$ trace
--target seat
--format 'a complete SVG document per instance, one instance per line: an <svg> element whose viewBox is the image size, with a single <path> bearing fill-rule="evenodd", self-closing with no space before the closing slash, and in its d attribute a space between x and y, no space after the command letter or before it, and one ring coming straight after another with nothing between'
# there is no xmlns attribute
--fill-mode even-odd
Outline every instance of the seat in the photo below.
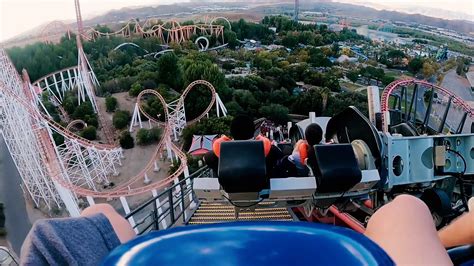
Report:
<svg viewBox="0 0 474 266"><path fill-rule="evenodd" d="M474 245L465 245L463 246L455 247L448 250L448 254L454 265L473 265L474 259Z"/></svg>
<svg viewBox="0 0 474 266"><path fill-rule="evenodd" d="M361 181L362 175L361 171L359 167L351 144L334 144L330 145L315 145L314 147L317 165L316 169L313 169L317 182L317 193L324 193L345 192L349 190Z"/></svg>
<svg viewBox="0 0 474 266"><path fill-rule="evenodd" d="M224 191L228 193L257 193L269 187L269 181L266 176L266 166L264 150L264 145L262 141L233 141L229 142L222 142L218 170L218 180Z"/></svg>

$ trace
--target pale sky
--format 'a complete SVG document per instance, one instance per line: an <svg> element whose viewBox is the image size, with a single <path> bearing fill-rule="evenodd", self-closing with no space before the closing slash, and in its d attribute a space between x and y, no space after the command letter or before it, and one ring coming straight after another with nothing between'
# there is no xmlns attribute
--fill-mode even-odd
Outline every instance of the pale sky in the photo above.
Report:
<svg viewBox="0 0 474 266"><path fill-rule="evenodd" d="M0 0L0 41L8 39L18 34L36 27L44 23L55 20L75 20L75 15L74 0ZM111 10L128 6L168 4L178 2L185 2L185 0L96 0L80 0L81 8L83 19L95 15Z"/></svg>
<svg viewBox="0 0 474 266"><path fill-rule="evenodd" d="M75 20L74 0L0 0L0 41L8 39L18 34L33 28L44 23L55 20ZM437 8L466 13L474 16L474 0L335 0L342 2L362 3L367 2L376 3L396 9L396 7L402 5L407 6L415 4L419 6L424 6ZM81 0L81 9L84 18L105 12L111 9L115 9L127 6L140 5L149 5L168 4L178 2L185 2L188 0Z"/></svg>

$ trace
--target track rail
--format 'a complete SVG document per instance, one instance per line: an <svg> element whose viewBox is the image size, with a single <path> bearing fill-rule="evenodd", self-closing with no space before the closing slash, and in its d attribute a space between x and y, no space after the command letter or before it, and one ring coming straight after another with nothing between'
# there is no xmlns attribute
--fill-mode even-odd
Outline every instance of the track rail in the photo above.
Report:
<svg viewBox="0 0 474 266"><path fill-rule="evenodd" d="M214 35L224 43L224 26L219 25L205 24L181 25L177 20L171 20L161 24L152 24L153 19L148 19L141 25L137 20L133 19L127 22L123 27L113 32L101 32L94 28L90 28L85 31L83 37L88 40L94 40L100 37L120 36L124 37L139 36L143 38L148 38L152 37L159 38L163 44L175 43L179 44L192 38L192 36L197 34L204 35ZM155 20L155 23L159 23L159 20Z"/></svg>
<svg viewBox="0 0 474 266"><path fill-rule="evenodd" d="M401 87L405 87L415 85L431 88L451 98L454 105L462 109L469 117L474 118L474 109L469 106L463 99L453 93L449 90L439 86L435 85L423 80L409 79L404 79L402 80L397 80L389 84L385 89L382 94L381 100L382 122L382 126L383 132L388 132L389 114L389 99L391 94L397 89Z"/></svg>

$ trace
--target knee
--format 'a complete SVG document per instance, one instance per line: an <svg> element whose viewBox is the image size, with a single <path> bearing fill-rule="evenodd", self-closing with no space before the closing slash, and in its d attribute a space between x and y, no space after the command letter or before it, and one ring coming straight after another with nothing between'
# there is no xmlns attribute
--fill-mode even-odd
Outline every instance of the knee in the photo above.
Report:
<svg viewBox="0 0 474 266"><path fill-rule="evenodd" d="M411 219L415 217L419 217L428 216L431 220L431 215L429 209L425 203L417 197L403 194L398 196L393 200L389 203L383 206L375 212L370 219L367 226L368 228L380 223L385 224L393 222L397 223L401 222L405 219Z"/></svg>
<svg viewBox="0 0 474 266"><path fill-rule="evenodd" d="M84 216L92 215L101 213L104 214L109 214L116 213L115 209L111 206L112 205L102 203L100 204L95 204L89 207L88 207L82 211L81 215Z"/></svg>
<svg viewBox="0 0 474 266"><path fill-rule="evenodd" d="M398 196L390 203L389 204L398 207L396 208L401 208L409 210L412 209L429 211L428 207L422 200L417 197L411 195L403 194Z"/></svg>

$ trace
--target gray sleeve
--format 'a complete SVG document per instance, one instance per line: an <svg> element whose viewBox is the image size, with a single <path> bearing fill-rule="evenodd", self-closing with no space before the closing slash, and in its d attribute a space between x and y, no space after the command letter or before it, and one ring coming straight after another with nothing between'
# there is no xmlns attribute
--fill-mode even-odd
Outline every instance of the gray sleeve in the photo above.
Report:
<svg viewBox="0 0 474 266"><path fill-rule="evenodd" d="M85 217L57 219L43 220L36 222L27 237L22 247L20 261L21 265L99 265L109 252L120 244L120 242L109 221L103 214L98 214L93 216Z"/></svg>

